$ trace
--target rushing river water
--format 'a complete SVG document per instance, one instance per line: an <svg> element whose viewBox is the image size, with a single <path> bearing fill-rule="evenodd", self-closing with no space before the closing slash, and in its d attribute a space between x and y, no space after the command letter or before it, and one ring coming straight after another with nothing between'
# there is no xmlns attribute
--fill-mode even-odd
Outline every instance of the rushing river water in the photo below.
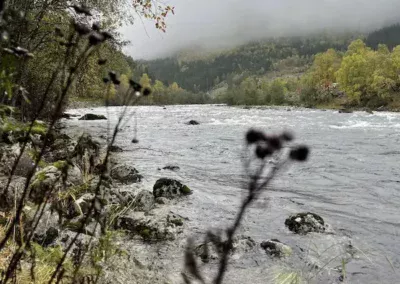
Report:
<svg viewBox="0 0 400 284"><path fill-rule="evenodd" d="M256 202L246 216L240 233L251 237L258 243L269 238L277 238L293 247L295 256L286 260L271 260L266 254L259 250L248 255L233 257L231 269L227 274L228 283L271 283L278 272L283 270L298 271L311 282L326 283L336 283L341 275L339 271L345 260L347 283L399 283L397 275L400 271L400 115L393 113L368 113L339 114L335 111L270 109L245 109L220 106L168 106L165 110L161 107L136 107L130 109L136 111L138 145L130 142L134 138L135 118L122 128L116 142L125 151L117 157L120 161L134 166L146 177L142 185L150 190L157 178L166 177L177 178L194 190L194 194L174 209L189 220L186 236L199 236L209 228L222 228L232 221L243 194L243 173L241 159L245 131L251 127L261 128L268 132L278 133L284 130L291 130L295 133L296 141L309 145L311 149L311 159L305 164L294 164L275 180L271 189ZM334 234L312 234L305 236L294 235L285 228L284 221L289 214L310 211L321 215L333 228ZM183 239L177 246L157 253L170 275L178 275L182 265L181 251L184 245ZM85 130L97 138L106 134L108 122L68 120L68 131L77 133L76 129ZM110 124L114 125L122 108L97 108L91 110L85 109L71 110L72 113L83 114L88 112L108 115ZM157 169L171 163L181 168L176 173ZM201 125L193 126L184 124L191 119L199 121ZM310 263L318 264L318 268L306 266ZM353 252L347 251L350 243Z"/></svg>

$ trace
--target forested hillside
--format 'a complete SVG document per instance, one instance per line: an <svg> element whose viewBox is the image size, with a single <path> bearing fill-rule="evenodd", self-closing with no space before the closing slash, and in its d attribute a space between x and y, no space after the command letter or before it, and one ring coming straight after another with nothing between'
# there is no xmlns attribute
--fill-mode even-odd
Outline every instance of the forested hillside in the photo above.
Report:
<svg viewBox="0 0 400 284"><path fill-rule="evenodd" d="M392 109L397 109L399 103L400 69L398 56L400 48L400 25L396 24L364 35L355 33L341 34L322 33L317 35L305 37L275 38L260 42L253 42L229 50L198 54L194 51L186 51L169 58L138 62L135 71L138 75L144 73L153 79L157 79L158 93L170 93L164 85L179 87L181 95L190 94L190 100L187 96L186 102L212 102L245 105L268 104L276 105L285 104L313 106L344 107L364 107L373 108L388 106ZM162 96L165 102L171 101L180 102L184 100L171 96ZM196 98L196 93L203 94Z"/></svg>
<svg viewBox="0 0 400 284"><path fill-rule="evenodd" d="M252 74L262 75L269 71L276 69L278 64L285 64L285 60L289 59L294 65L303 66L312 61L312 56L320 52L324 52L329 48L334 48L338 50L345 50L349 43L360 35L348 34L338 35L322 34L308 37L276 38L260 42L254 42L228 50L204 56L202 59L196 56L196 51L193 51L193 60L189 54L178 54L173 57L143 62L141 62L141 67L143 71L148 72L150 76L169 84L175 82L185 89L197 92L200 91L208 91L217 84L235 74L241 74L245 72Z"/></svg>

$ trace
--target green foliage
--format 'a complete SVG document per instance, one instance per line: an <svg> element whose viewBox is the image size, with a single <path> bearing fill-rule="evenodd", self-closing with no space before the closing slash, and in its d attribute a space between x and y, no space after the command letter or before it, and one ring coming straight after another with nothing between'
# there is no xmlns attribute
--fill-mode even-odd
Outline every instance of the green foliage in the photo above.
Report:
<svg viewBox="0 0 400 284"><path fill-rule="evenodd" d="M397 48L391 53L385 45L379 45L378 50L375 51L367 47L363 41L357 40L350 45L344 57L340 68L336 74L340 89L344 91L351 102L361 105L368 105L372 102L382 105L397 92L399 83L400 83L398 73L400 70L397 64Z"/></svg>
<svg viewBox="0 0 400 284"><path fill-rule="evenodd" d="M64 254L62 247L60 246L45 248L35 243L31 243L31 256L34 260L36 264L33 270L35 274L35 279L39 279L40 283L47 283L50 279L53 272L62 258ZM65 271L65 277L72 275L73 271L73 264L70 258L67 258L64 262L62 266ZM29 274L25 275L24 276L24 272L20 277L21 283L32 283L28 281L30 278L32 282L32 280Z"/></svg>
<svg viewBox="0 0 400 284"><path fill-rule="evenodd" d="M17 137L23 138L29 130L30 124L26 123L23 123L16 120L8 120L6 119L1 127L1 132L5 134L12 134ZM42 136L46 135L48 129L46 124L45 124L41 122L35 121L31 130L31 135L38 135Z"/></svg>
<svg viewBox="0 0 400 284"><path fill-rule="evenodd" d="M120 256L126 253L118 247L117 242L117 238L120 233L117 231L106 231L100 238L98 242L94 248L90 252L90 258L91 264L98 274L102 273L103 269L103 265L109 261L113 256Z"/></svg>
<svg viewBox="0 0 400 284"><path fill-rule="evenodd" d="M59 160L61 161L54 162L53 165L55 167L59 170L61 171L65 170L69 166L67 161L63 160Z"/></svg>

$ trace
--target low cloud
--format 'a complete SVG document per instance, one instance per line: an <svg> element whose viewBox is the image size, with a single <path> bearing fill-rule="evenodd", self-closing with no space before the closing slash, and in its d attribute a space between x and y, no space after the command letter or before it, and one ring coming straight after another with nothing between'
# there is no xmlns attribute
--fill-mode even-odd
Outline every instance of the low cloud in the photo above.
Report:
<svg viewBox="0 0 400 284"><path fill-rule="evenodd" d="M126 39L131 41L130 45L125 48L125 52L135 58L149 59L167 56L182 49L195 47L206 49L225 48L248 42L248 41L264 39L273 36L279 36L302 35L323 30L340 32L347 31L362 31L374 29L396 22L400 20L400 1L396 0L294 0L203 0L172 0L167 3L175 7L176 14L168 17L167 22L168 28L165 34L155 29L153 22L137 19L134 25L122 28L121 31Z"/></svg>

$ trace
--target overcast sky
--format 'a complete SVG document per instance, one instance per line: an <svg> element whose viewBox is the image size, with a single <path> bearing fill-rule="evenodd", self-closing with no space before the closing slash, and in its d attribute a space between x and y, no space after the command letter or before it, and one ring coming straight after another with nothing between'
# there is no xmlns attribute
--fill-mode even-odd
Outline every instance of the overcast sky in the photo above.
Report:
<svg viewBox="0 0 400 284"><path fill-rule="evenodd" d="M262 39L271 36L300 34L327 29L333 29L340 31L351 29L361 30L376 28L400 20L400 0L171 0L163 2L175 6L175 15L167 18L167 33L163 33L155 29L153 22L137 19L134 25L121 29L125 39L130 40L131 44L125 49L126 53L137 59L148 59L170 55L180 49L196 46L207 48L229 47L252 40Z"/></svg>

